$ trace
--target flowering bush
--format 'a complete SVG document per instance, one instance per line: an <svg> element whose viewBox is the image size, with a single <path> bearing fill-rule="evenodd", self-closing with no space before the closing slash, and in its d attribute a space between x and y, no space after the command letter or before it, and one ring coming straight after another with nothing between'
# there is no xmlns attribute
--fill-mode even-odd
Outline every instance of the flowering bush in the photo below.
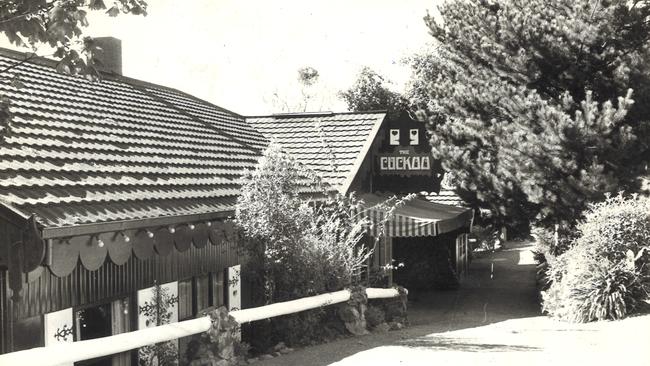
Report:
<svg viewBox="0 0 650 366"><path fill-rule="evenodd" d="M585 220L577 226L580 235L574 242L572 247L563 254L549 262L550 268L548 275L550 287L542 293L544 310L552 315L566 320L582 322L609 319L619 319L636 310L641 300L647 299L650 288L650 198L633 196L629 198L618 195L591 206L585 216Z"/></svg>

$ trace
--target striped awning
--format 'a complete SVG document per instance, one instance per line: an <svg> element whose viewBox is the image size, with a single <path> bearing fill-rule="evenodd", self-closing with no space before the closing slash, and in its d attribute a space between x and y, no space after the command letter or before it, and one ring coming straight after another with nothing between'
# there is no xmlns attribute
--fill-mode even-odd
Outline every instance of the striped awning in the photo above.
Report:
<svg viewBox="0 0 650 366"><path fill-rule="evenodd" d="M358 212L362 217L366 217L370 223L368 229L370 235L376 237L382 236L391 237L407 237L436 236L443 233L450 232L464 227L470 229L473 218L473 213L471 209L434 203L422 198L415 198L394 206L391 202L384 204L390 198L371 194L367 194L360 197L364 202L363 206L358 208Z"/></svg>

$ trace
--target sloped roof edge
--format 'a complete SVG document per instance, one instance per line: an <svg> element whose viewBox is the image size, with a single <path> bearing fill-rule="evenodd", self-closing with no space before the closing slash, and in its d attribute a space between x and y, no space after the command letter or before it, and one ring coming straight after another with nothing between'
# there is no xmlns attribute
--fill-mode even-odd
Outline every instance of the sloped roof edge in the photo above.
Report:
<svg viewBox="0 0 650 366"><path fill-rule="evenodd" d="M375 114L377 115L370 131L367 136L361 149L354 160L353 166L343 182L336 189L343 194L347 194L361 167L382 125L386 119L387 110L373 110L371 111L347 112L303 112L280 114L275 114L255 116L246 116L244 117L247 122L253 124L252 120L269 118L278 119L307 118L312 117L314 118L323 116L332 117L340 115L368 115ZM270 139L275 136L264 136Z"/></svg>
<svg viewBox="0 0 650 366"><path fill-rule="evenodd" d="M375 140L382 125L386 119L386 112L384 112L382 117L378 118L365 143L359 155L358 155L350 174L342 186L340 192L343 194L348 194L351 186L358 174L361 167Z"/></svg>
<svg viewBox="0 0 650 366"><path fill-rule="evenodd" d="M247 117L241 114L217 105L209 101L201 99L189 93L179 89L134 78L129 76L121 75L103 70L97 70L100 75L104 78L110 78L125 82L134 85L148 87L153 87L165 89L179 94L183 94L184 96L209 105L214 108L241 118ZM15 59L19 62L27 62L49 67L55 68L59 61L42 56L31 56L33 53L25 51L21 51L0 47L0 56L3 56Z"/></svg>

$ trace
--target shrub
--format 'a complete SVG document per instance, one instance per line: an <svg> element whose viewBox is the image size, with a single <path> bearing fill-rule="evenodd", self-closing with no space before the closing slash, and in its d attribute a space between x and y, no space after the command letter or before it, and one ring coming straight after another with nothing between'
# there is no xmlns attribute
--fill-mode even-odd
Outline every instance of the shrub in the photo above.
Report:
<svg viewBox="0 0 650 366"><path fill-rule="evenodd" d="M247 260L245 276L256 288L251 292L264 294L256 300L256 304L280 302L338 290L359 283L371 252L362 242L368 220L357 216L355 207L360 203L354 195L344 196L326 190L315 177L275 143L271 143L260 160L256 169L243 177L242 193L238 200L236 211L236 222L244 233L242 248ZM302 345L329 338L335 333L323 325L331 317L328 311L322 311L318 309L273 319L259 328L269 327L263 331L275 342L284 341L292 345ZM257 348L268 340L251 340ZM317 200L308 199L315 196Z"/></svg>
<svg viewBox="0 0 650 366"><path fill-rule="evenodd" d="M553 229L542 227L535 227L530 230L535 239L536 246L534 250L537 257L542 261L549 256L558 256L564 253L572 247L578 236L578 232L575 226L573 226L566 224L558 225L557 234L557 243L555 239L555 232Z"/></svg>
<svg viewBox="0 0 650 366"><path fill-rule="evenodd" d="M355 197L331 194L320 187L319 181L276 144L270 143L255 171L247 173L243 178L242 194L238 199L236 211L236 222L243 229L245 237L243 249L248 258L251 273L246 274L255 282L264 284L265 302L276 302L294 299L340 289L359 281L370 253L361 243L367 222L356 217L353 208L359 203ZM303 193L319 195L321 199L316 202L304 198Z"/></svg>
<svg viewBox="0 0 650 366"><path fill-rule="evenodd" d="M542 293L544 311L553 316L570 321L585 322L596 320L619 319L636 310L641 300L647 299L650 288L650 199L635 196L626 198L619 195L591 206L585 216L585 220L578 224L577 228L579 235L570 249L556 258L550 258L548 277L550 288Z"/></svg>

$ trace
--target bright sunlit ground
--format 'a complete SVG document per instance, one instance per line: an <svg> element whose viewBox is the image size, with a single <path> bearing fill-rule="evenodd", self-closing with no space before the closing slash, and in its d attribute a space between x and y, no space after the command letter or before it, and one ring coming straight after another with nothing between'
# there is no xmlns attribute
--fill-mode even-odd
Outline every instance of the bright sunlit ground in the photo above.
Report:
<svg viewBox="0 0 650 366"><path fill-rule="evenodd" d="M538 365L551 366L568 365L573 366L586 365L650 365L647 350L650 346L650 315L632 317L622 321L579 324L561 322L541 315L535 276L536 267L532 252L532 242L506 243L506 249L492 253L484 252L471 263L470 271L459 290L417 294L409 293L409 319L412 325L404 330L345 339L302 349L288 355L255 363L261 366L308 365L318 366L331 365L341 366L414 365Z"/></svg>
<svg viewBox="0 0 650 366"><path fill-rule="evenodd" d="M638 365L649 365L650 361L647 357L647 349L650 344L650 316L646 315L617 322L609 322L575 325L559 322L543 316L510 320L485 326L442 333L436 333L417 338L403 340L400 345L373 348L353 355L333 364L338 366L349 365L426 365L431 364L452 365L484 365L488 364L501 365L608 365L623 363Z"/></svg>

